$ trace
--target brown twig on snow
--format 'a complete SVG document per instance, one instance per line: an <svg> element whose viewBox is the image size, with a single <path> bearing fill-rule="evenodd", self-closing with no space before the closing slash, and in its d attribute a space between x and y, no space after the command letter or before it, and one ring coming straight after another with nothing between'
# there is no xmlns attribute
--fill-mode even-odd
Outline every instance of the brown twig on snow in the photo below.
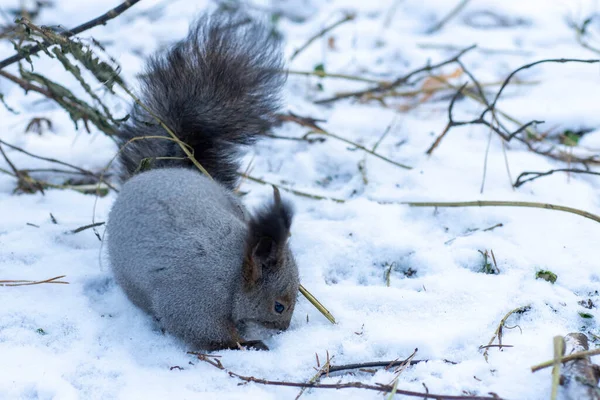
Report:
<svg viewBox="0 0 600 400"><path fill-rule="evenodd" d="M13 286L11 287L20 286L25 286L41 284L47 283L60 284L67 284L70 282L62 281L58 280L67 276L65 275L59 276L40 281L20 280L0 280L0 286Z"/></svg>
<svg viewBox="0 0 600 400"><path fill-rule="evenodd" d="M379 93L390 90L400 85L407 83L414 76L422 73L431 71L456 62L466 53L477 46L473 45L462 50L452 57L444 61L434 64L428 64L404 75L391 82L382 83L374 87L364 90L339 94L333 97L315 101L316 104L324 104L329 103L343 99L354 97L361 97L368 94Z"/></svg>
<svg viewBox="0 0 600 400"><path fill-rule="evenodd" d="M141 0L126 0L118 6L110 10L104 14L96 18L82 24L70 30L64 31L61 35L68 38L83 32L98 25L104 25L110 20L115 18L140 1ZM0 62L0 70L12 64L37 53L50 45L48 42L44 42L40 45L37 45L20 49L19 53L1 61Z"/></svg>
<svg viewBox="0 0 600 400"><path fill-rule="evenodd" d="M492 337L489 342L487 346L483 346L480 348L485 348L483 355L487 363L488 360L488 350L496 339L497 337L499 345L498 343L497 347L501 349L504 347L508 347L502 344L503 329L507 320L512 314L525 312L529 310L531 306L522 306L524 307L519 307L508 312L501 320Z"/></svg>
<svg viewBox="0 0 600 400"><path fill-rule="evenodd" d="M305 50L309 46L317 39L321 37L338 26L346 22L354 20L355 15L351 14L346 14L342 19L327 27L323 29L313 36L303 45L295 51L290 58L290 61L294 60L298 54Z"/></svg>

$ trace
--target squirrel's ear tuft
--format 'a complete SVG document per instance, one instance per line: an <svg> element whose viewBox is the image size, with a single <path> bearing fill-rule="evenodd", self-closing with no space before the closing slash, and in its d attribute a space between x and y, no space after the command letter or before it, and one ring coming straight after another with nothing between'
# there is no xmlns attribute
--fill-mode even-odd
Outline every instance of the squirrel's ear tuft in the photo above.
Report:
<svg viewBox="0 0 600 400"><path fill-rule="evenodd" d="M284 247L290 235L290 231L293 215L293 210L290 204L282 200L278 189L274 186L274 200L272 204L268 205L261 209L253 216L249 222L249 228L244 266L244 278L247 284L251 286L255 284L262 276L276 269L281 263L281 259Z"/></svg>

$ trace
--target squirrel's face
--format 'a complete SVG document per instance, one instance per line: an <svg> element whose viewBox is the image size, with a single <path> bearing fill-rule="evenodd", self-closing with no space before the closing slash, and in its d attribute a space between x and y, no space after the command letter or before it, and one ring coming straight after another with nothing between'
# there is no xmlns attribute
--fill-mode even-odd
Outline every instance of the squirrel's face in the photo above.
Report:
<svg viewBox="0 0 600 400"><path fill-rule="evenodd" d="M259 325L265 328L275 330L286 330L289 326L296 303L299 287L298 269L291 252L286 244L279 260L273 263L263 263L260 267L262 276L253 282L245 281L241 290L234 301L233 318L237 326Z"/></svg>
<svg viewBox="0 0 600 400"><path fill-rule="evenodd" d="M245 256L242 267L242 281L241 288L234 301L232 316L236 325L258 324L268 329L284 330L288 328L294 309L299 288L299 278L298 269L288 243L292 217L292 211L289 205L281 201L278 190L274 189L274 203L258 212L249 222Z"/></svg>

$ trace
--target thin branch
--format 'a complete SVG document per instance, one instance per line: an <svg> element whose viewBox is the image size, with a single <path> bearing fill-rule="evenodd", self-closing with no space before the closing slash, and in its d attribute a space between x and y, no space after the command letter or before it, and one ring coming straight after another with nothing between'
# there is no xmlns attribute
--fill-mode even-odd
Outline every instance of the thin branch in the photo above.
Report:
<svg viewBox="0 0 600 400"><path fill-rule="evenodd" d="M328 73L327 72L318 70L314 71L307 71L287 70L286 73L290 75L310 76L314 76L322 78L332 78L349 80L377 84L381 84L382 82L381 80L371 79L358 76L344 74Z"/></svg>
<svg viewBox="0 0 600 400"><path fill-rule="evenodd" d="M378 93L390 90L400 85L407 83L409 79L418 74L431 71L456 62L466 53L477 46L473 45L462 50L452 57L446 60L433 65L428 63L428 64L404 75L389 83L383 83L371 88L364 90L340 94L333 97L315 101L316 104L324 104L333 102L339 100L354 97L360 97L367 94Z"/></svg>
<svg viewBox="0 0 600 400"><path fill-rule="evenodd" d="M67 276L65 275L59 276L40 281L20 280L0 280L0 286L9 286L13 287L18 286L25 286L41 284L47 283L60 284L67 284L70 282L62 281L58 280Z"/></svg>
<svg viewBox="0 0 600 400"><path fill-rule="evenodd" d="M326 384L305 382L296 382L274 381L256 378L251 376L243 376L230 371L229 376L236 377L245 382L251 382L263 385L269 385L290 387L328 389L364 389L389 393L394 390L393 386L380 384L374 385L365 384L360 382L355 382L331 384ZM457 396L425 393L396 389L396 394L414 397L418 397L422 399L447 400L503 400L499 397L495 396Z"/></svg>
<svg viewBox="0 0 600 400"><path fill-rule="evenodd" d="M559 360L563 363L574 360L578 359L585 358L592 356L600 355L600 349L593 350L589 350L573 353L563 357ZM551 360L531 367L531 371L534 372L553 366L555 361Z"/></svg>
<svg viewBox="0 0 600 400"><path fill-rule="evenodd" d="M372 155L382 160L404 169L412 169L412 167L392 160L382 155L355 142L349 140L345 138L329 132L317 125L317 120L310 118L298 116L290 112L288 115L279 115L278 118L282 121L286 121L294 122L302 126L311 128L314 131L307 134L302 138L307 139L310 135L319 134L334 138Z"/></svg>
<svg viewBox="0 0 600 400"><path fill-rule="evenodd" d="M317 39L342 24L346 22L354 20L355 15L351 14L346 14L342 19L327 27L323 29L313 36L303 45L295 51L290 58L290 61L294 60L298 54L305 50L308 47Z"/></svg>
<svg viewBox="0 0 600 400"><path fill-rule="evenodd" d="M512 314L525 312L529 310L530 306L522 306L524 307L519 307L510 311L502 318L495 331L487 346L483 346L479 348L485 348L483 355L487 363L488 360L488 349L493 346L491 345L497 337L498 341L498 348L507 347L502 344L503 329L505 326L507 320Z"/></svg>
<svg viewBox="0 0 600 400"><path fill-rule="evenodd" d="M140 1L141 0L129 0L122 3L118 6L110 10L104 14L96 18L82 24L70 30L65 31L60 34L66 38L69 38L98 25L103 25L115 18ZM27 57L28 57L37 53L41 50L52 44L48 42L43 42L42 45L36 45L32 47L21 49L19 53L1 61L0 62L0 70Z"/></svg>
<svg viewBox="0 0 600 400"><path fill-rule="evenodd" d="M406 359L404 360L382 361L360 363L341 365L334 365L330 366L328 372L331 373L355 369L383 368L388 369L395 367L400 366L408 362L408 365L412 366L424 362L430 361L425 359L421 360L410 360Z"/></svg>
<svg viewBox="0 0 600 400"><path fill-rule="evenodd" d="M563 168L559 169L554 169L544 172L534 172L536 171L528 172L522 172L518 177L513 186L517 188L528 182L538 179L542 177L551 175L557 172L577 173L593 175L600 176L600 173L588 170L579 169L571 168ZM528 177L527 180L523 178ZM534 176L528 176L532 174Z"/></svg>
<svg viewBox="0 0 600 400"><path fill-rule="evenodd" d="M414 207L472 207L495 206L522 207L548 209L572 213L595 221L600 223L600 216L581 210L575 208L545 203L518 201L465 201L463 202L401 202L398 204L405 204Z"/></svg>
<svg viewBox="0 0 600 400"><path fill-rule="evenodd" d="M469 2L469 0L461 0L448 14L437 23L426 31L426 34L432 34L442 29L443 26L462 11L462 10Z"/></svg>
<svg viewBox="0 0 600 400"><path fill-rule="evenodd" d="M71 231L70 232L70 233L75 234L83 231L88 229L104 225L106 223L104 222L96 222L98 223L87 224L89 225L82 226Z"/></svg>
<svg viewBox="0 0 600 400"><path fill-rule="evenodd" d="M304 192L270 182L245 174L239 174L239 175L251 181L265 185L274 186L282 190L299 196L313 199L318 200L330 200L339 203L345 203L346 200L335 198L317 195Z"/></svg>
<svg viewBox="0 0 600 400"><path fill-rule="evenodd" d="M102 177L94 173L93 172L69 163L55 159L41 156L33 154L19 147L12 144L6 142L0 139L0 143L12 149L20 152L34 158L72 168L83 175L92 177L105 184L112 190L117 191L117 189L115 188ZM29 170L23 170L24 172ZM0 75L2 72L0 70Z"/></svg>
<svg viewBox="0 0 600 400"><path fill-rule="evenodd" d="M463 94L466 84L460 87L450 103L448 110L448 117L449 121L446 127L443 131L436 139L427 151L427 154L431 154L452 127L467 125L475 125L480 124L488 127L499 135L507 142L514 138L520 133L526 130L533 125L542 123L545 121L534 120L522 125L513 132L508 131L494 116L495 115L497 102L510 81L517 73L521 71L543 63L566 63L570 62L585 63L591 64L600 62L600 59L571 59L562 58L558 59L547 59L541 60L524 65L511 72L504 81L490 104L484 96L481 96L481 101L486 107L477 118L467 121L457 121L453 119L453 108L458 97ZM476 83L477 81L473 75L469 72L459 60L456 60L463 68L469 77ZM492 122L487 121L485 118L488 112L493 113ZM494 126L493 119L497 121L498 127ZM482 93L481 88L478 89Z"/></svg>

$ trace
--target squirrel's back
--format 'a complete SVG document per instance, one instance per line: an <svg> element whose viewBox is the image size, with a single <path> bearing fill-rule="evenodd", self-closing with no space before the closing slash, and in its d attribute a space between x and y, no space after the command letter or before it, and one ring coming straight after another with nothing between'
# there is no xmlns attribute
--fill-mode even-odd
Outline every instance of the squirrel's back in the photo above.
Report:
<svg viewBox="0 0 600 400"><path fill-rule="evenodd" d="M279 109L281 87L285 82L280 44L268 28L240 14L221 12L200 17L191 28L187 38L179 42L168 51L151 57L141 78L141 103L150 109L153 115L136 105L129 121L119 132L118 139L123 149L120 154L120 161L123 168L121 176L124 181L145 166L155 167L193 167L192 163L179 146L158 123L157 118L173 130L177 137L191 148L195 158L215 180L232 189L237 179L240 146L254 143L258 136L268 131L275 122L275 112ZM148 139L129 141L139 136L162 136L166 139Z"/></svg>

